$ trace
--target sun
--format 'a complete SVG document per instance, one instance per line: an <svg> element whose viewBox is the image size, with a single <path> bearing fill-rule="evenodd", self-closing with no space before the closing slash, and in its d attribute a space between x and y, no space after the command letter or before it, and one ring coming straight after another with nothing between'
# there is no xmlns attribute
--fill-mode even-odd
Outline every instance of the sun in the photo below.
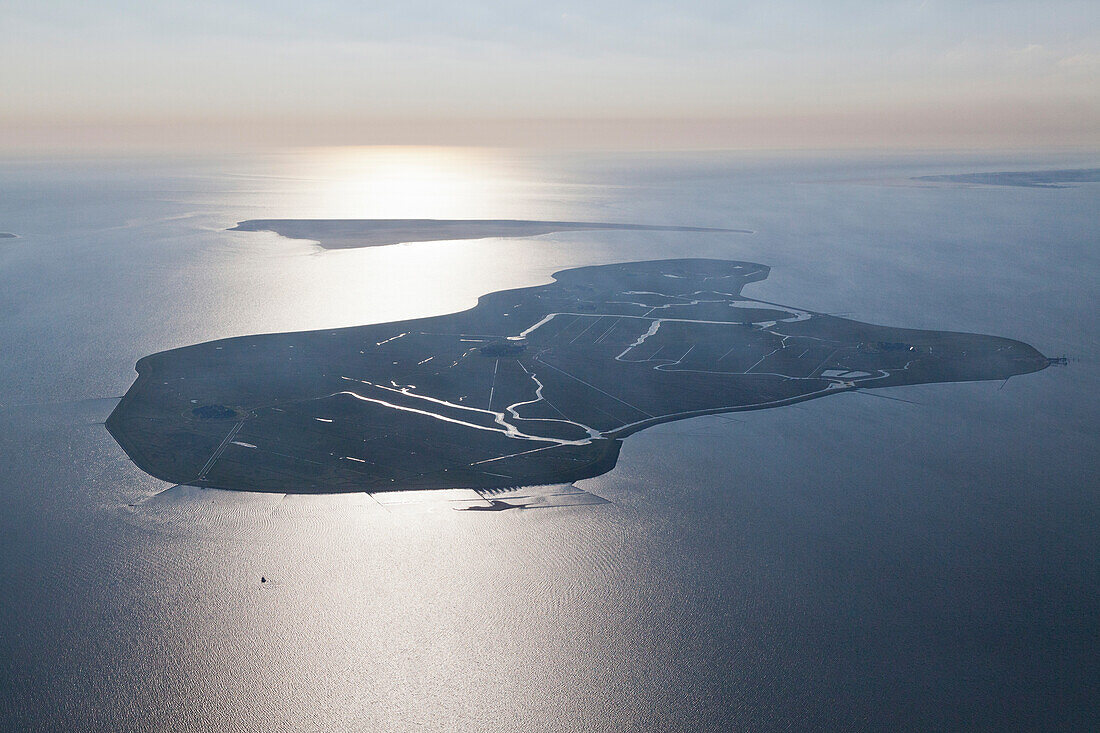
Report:
<svg viewBox="0 0 1100 733"><path fill-rule="evenodd" d="M298 176L305 177L307 190L302 192L319 216L327 218L488 218L503 217L509 191L514 191L507 168L493 152L484 149L416 146L371 146L364 147L317 148L294 160Z"/></svg>

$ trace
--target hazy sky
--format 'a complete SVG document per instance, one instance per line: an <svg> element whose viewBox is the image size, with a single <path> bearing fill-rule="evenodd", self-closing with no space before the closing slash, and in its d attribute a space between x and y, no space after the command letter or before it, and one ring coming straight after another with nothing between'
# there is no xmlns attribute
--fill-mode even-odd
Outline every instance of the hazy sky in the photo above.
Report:
<svg viewBox="0 0 1100 733"><path fill-rule="evenodd" d="M599 144L683 146L953 145L958 144L1100 145L1100 1L1086 2L684 2L443 2L424 0L379 3L347 0L211 2L0 0L0 131L11 145L62 142L232 140L314 143L429 142Z"/></svg>

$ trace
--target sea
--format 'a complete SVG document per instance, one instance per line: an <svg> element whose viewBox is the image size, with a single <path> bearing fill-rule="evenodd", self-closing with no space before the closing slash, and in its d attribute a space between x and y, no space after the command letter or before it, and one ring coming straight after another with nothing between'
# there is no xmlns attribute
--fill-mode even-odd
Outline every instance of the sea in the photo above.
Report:
<svg viewBox="0 0 1100 733"><path fill-rule="evenodd" d="M25 155L0 158L0 230L18 236L0 240L0 730L177 731L449 731L1088 730L1100 721L1100 182L1053 187L919 177L1100 168L1100 152L576 152L420 147L343 147L209 154ZM551 497L525 510L456 512L471 497L455 491L315 496L249 493L171 486L140 471L102 425L135 378L135 361L158 351L226 337L379 323L466 310L485 292L548 283L555 271L586 265L683 257L729 258L771 266L769 279L746 287L747 296L882 325L982 333L1021 340L1064 363L1004 381L921 385L845 393L786 407L665 423L626 439L615 470L569 487L518 488L516 495ZM572 231L527 238L439 241L334 251L267 232L225 231L242 220L279 218L531 219L734 228L748 233Z"/></svg>

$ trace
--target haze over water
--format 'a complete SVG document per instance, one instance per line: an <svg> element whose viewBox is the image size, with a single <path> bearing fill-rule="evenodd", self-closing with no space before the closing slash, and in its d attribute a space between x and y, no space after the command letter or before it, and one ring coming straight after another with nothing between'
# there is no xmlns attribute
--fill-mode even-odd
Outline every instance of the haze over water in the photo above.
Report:
<svg viewBox="0 0 1100 733"><path fill-rule="evenodd" d="M685 730L740 728L1087 728L1100 684L1100 499L1098 488L1098 183L1051 189L916 182L915 175L1097 167L1097 156L769 156L761 154L559 155L444 148L350 148L197 159L5 161L0 167L0 230L19 235L0 242L0 395L0 729ZM1018 339L1071 363L1000 382L937 384L837 396L790 407L660 425L630 438L614 471L577 485L608 503L489 513L453 511L460 496L439 491L383 496L281 496L174 488L137 470L100 424L133 380L136 359L158 351L229 336L337 327L428 316L469 308L482 293L548 282L553 271L587 265L684 256L758 261L773 269L745 295L897 327L968 331ZM266 232L225 232L240 220L277 218L406 218L595 221L749 229L756 234L596 231L327 251Z"/></svg>

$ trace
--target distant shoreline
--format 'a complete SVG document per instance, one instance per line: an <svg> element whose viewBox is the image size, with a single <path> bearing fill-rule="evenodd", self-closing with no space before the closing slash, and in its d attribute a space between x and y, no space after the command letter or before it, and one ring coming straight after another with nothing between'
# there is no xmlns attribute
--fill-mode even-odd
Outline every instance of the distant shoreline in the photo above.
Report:
<svg viewBox="0 0 1100 733"><path fill-rule="evenodd" d="M521 220L355 219L266 219L242 221L227 231L269 231L288 238L314 241L326 249L349 249L418 242L493 238L528 237L564 231L582 231L609 230L753 234L752 230L667 225Z"/></svg>
<svg viewBox="0 0 1100 733"><path fill-rule="evenodd" d="M920 176L911 178L913 180L934 183L947 183L977 185L1055 189L1072 188L1072 184L1100 182L1100 169L1075 169L1028 171L1013 171Z"/></svg>

